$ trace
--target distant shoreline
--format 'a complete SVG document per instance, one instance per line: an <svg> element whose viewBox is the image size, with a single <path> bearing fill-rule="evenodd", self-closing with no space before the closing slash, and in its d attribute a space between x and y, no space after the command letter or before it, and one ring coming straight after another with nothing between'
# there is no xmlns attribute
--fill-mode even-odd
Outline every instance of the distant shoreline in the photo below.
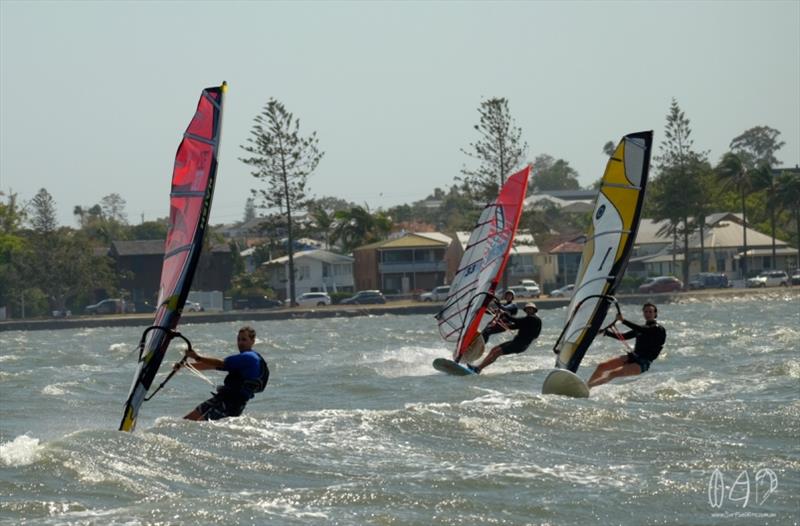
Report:
<svg viewBox="0 0 800 526"><path fill-rule="evenodd" d="M434 316L440 309L443 304L401 300L379 305L349 306L339 305L311 308L290 308L251 310L235 310L223 312L212 312L184 313L181 320L184 323L220 323L242 321L285 320L289 319L347 317L390 314L399 315L427 314ZM131 314L129 315L97 316L78 316L67 318L47 318L0 321L0 331L27 331L129 326L146 327L152 322L152 314ZM637 294L618 295L617 299L623 304L640 303L650 300L658 304L671 303L682 299L758 295L779 292L788 292L800 297L800 286L759 289L736 288L703 290L677 293ZM560 308L568 305L570 299L552 298L542 298L533 300L541 310ZM526 300L522 299L517 304L523 304Z"/></svg>

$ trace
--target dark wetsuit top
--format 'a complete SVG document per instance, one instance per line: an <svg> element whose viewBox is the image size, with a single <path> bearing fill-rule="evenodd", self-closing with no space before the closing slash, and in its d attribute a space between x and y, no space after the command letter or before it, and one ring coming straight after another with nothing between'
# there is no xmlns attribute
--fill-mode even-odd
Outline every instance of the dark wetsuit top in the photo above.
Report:
<svg viewBox="0 0 800 526"><path fill-rule="evenodd" d="M534 339L538 337L541 331L542 323L540 318L535 315L526 315L525 317L517 318L511 318L508 323L509 330L517 330L517 333L513 339L500 345L503 354L514 354L524 352Z"/></svg>
<svg viewBox="0 0 800 526"><path fill-rule="evenodd" d="M627 320L623 320L622 323L633 330L621 334L624 339L636 338L633 354L640 358L651 362L657 358L662 349L666 339L666 332L664 328L654 320L646 322L644 326L638 325ZM617 336L608 329L604 333L606 336L615 337Z"/></svg>

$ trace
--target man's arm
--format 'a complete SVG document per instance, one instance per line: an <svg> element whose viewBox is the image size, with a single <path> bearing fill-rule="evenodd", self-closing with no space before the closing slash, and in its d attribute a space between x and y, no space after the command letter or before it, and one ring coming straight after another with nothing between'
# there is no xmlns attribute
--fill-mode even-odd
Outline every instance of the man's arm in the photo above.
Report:
<svg viewBox="0 0 800 526"><path fill-rule="evenodd" d="M195 360L191 365L198 370L222 370L224 366L224 361L216 358L206 357L201 356L191 349L186 351L187 356Z"/></svg>

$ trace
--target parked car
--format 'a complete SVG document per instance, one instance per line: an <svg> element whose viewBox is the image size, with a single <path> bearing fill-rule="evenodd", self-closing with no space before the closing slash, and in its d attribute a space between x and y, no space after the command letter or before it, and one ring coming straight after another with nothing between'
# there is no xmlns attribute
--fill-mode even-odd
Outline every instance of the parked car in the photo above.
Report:
<svg viewBox="0 0 800 526"><path fill-rule="evenodd" d="M127 307L123 300L116 298L108 298L110 299L105 299L95 304L86 306L84 312L91 315L108 314L121 314L127 312L135 312L134 304L128 304Z"/></svg>
<svg viewBox="0 0 800 526"><path fill-rule="evenodd" d="M524 279L520 281L519 286L523 286L527 289L528 293L527 297L534 297L538 298L541 294L541 288L538 283L534 280L530 279Z"/></svg>
<svg viewBox="0 0 800 526"><path fill-rule="evenodd" d="M279 300L269 298L265 296L251 296L249 297L244 297L238 298L233 301L233 309L237 310L256 309L265 309L285 306L283 302Z"/></svg>
<svg viewBox="0 0 800 526"><path fill-rule="evenodd" d="M643 284L639 286L638 291L640 293L658 293L679 291L683 289L683 283L678 279L672 276L661 276L655 277L647 278Z"/></svg>
<svg viewBox="0 0 800 526"><path fill-rule="evenodd" d="M365 290L357 292L354 296L342 300L340 304L383 304L387 302L383 294L378 290Z"/></svg>
<svg viewBox="0 0 800 526"><path fill-rule="evenodd" d="M731 286L726 275L721 273L700 273L693 276L688 283L688 289L724 288Z"/></svg>
<svg viewBox="0 0 800 526"><path fill-rule="evenodd" d="M187 300L185 303L183 310L185 312L204 312L204 307L198 302L191 301Z"/></svg>
<svg viewBox="0 0 800 526"><path fill-rule="evenodd" d="M449 284L444 286L435 287L435 288L429 292L424 293L420 295L420 300L430 302L442 302L446 300L449 295L450 288Z"/></svg>
<svg viewBox="0 0 800 526"><path fill-rule="evenodd" d="M794 270L790 278L790 281L792 285L800 285L800 268Z"/></svg>
<svg viewBox="0 0 800 526"><path fill-rule="evenodd" d="M505 291L512 291L514 294L516 299L523 298L538 298L541 293L539 287L533 287L521 285L517 285L509 287L500 293L496 295L501 298Z"/></svg>
<svg viewBox="0 0 800 526"><path fill-rule="evenodd" d="M300 306L320 306L331 305L332 301L329 295L324 292L309 292L302 294L296 298L296 303ZM287 299L287 304L289 304L291 300Z"/></svg>
<svg viewBox="0 0 800 526"><path fill-rule="evenodd" d="M761 287L788 286L789 282L789 277L785 271L779 270L774 270L770 271L765 271L753 278L749 278L746 282L747 287Z"/></svg>
<svg viewBox="0 0 800 526"><path fill-rule="evenodd" d="M552 297L571 298L574 292L575 286L574 284L570 284L563 287L551 291L550 296Z"/></svg>

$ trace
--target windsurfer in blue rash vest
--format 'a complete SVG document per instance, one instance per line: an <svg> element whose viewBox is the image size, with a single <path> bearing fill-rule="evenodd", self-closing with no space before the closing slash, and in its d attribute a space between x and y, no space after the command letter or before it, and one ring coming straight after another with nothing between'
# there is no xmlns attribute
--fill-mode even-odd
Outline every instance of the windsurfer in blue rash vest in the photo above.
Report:
<svg viewBox="0 0 800 526"><path fill-rule="evenodd" d="M198 370L219 370L229 372L224 381L224 385L219 386L215 394L183 418L191 420L216 420L227 417L241 415L247 403L255 394L264 390L269 378L269 370L266 360L258 353L251 349L255 343L256 331L247 325L238 330L237 343L239 354L228 356L224 360L201 356L191 349L186 352L187 356L194 359L193 367Z"/></svg>
<svg viewBox="0 0 800 526"><path fill-rule="evenodd" d="M534 303L530 302L523 307L526 316L518 318L510 318L507 323L509 330L518 330L514 338L497 346L492 349L480 364L476 366L472 365L467 366L470 370L477 374L490 365L498 358L502 355L518 354L526 351L529 346L539 335L541 331L542 325L541 319L535 314L539 311Z"/></svg>
<svg viewBox="0 0 800 526"><path fill-rule="evenodd" d="M515 296L513 290L506 290L503 295L503 303L501 304L494 299L491 301L495 304L491 308L497 309L495 317L483 330L481 334L484 342L488 342L490 336L508 330L508 322L518 313L518 308L514 301Z"/></svg>
<svg viewBox="0 0 800 526"><path fill-rule="evenodd" d="M618 314L616 319L631 329L631 330L619 335L610 329L604 331L605 336L627 339L636 338L634 350L623 356L618 356L599 364L587 383L590 388L606 383L617 377L642 374L648 370L652 361L656 359L661 351L666 339L666 332L663 326L657 323L657 307L651 303L645 303L642 310L646 325L641 326L624 319L622 315Z"/></svg>

